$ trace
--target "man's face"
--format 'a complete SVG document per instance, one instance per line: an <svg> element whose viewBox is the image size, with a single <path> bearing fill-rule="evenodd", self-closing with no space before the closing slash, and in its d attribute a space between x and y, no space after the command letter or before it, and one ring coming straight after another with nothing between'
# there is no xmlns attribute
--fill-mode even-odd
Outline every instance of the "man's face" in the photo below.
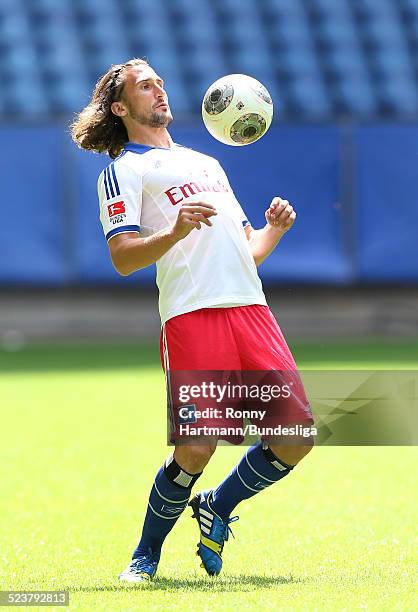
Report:
<svg viewBox="0 0 418 612"><path fill-rule="evenodd" d="M162 80L150 66L143 65L128 68L125 84L122 91L121 100L127 111L126 117L140 124L155 127L167 127L173 119L169 105L167 95L164 89L164 84Z"/></svg>

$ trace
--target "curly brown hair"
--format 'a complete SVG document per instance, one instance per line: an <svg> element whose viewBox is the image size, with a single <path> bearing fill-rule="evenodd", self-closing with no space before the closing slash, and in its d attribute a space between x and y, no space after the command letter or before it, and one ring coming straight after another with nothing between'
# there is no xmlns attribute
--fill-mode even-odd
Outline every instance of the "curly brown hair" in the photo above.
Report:
<svg viewBox="0 0 418 612"><path fill-rule="evenodd" d="M112 102L120 100L126 77L126 69L133 66L142 65L149 65L145 59L134 58L122 64L114 64L97 82L90 102L75 118L70 127L70 131L73 141L81 148L99 153L106 152L113 159L119 155L129 138L125 127L120 117L114 115L111 109Z"/></svg>

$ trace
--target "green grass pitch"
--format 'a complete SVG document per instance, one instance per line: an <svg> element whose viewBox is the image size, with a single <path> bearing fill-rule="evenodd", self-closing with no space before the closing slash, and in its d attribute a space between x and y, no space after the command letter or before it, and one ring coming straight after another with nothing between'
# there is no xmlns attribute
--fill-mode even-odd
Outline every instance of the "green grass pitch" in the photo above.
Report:
<svg viewBox="0 0 418 612"><path fill-rule="evenodd" d="M150 585L119 585L117 575L126 566L137 540L152 479L168 450L165 446L164 384L155 347L88 346L30 347L15 353L0 352L1 428L0 463L0 586L1 590L70 589L70 610L211 610L254 609L277 610L417 610L417 601L413 599L416 567L416 448L319 447L285 480L237 508L241 520L234 525L235 538L225 544L223 576L212 580L205 575L195 554L198 533L188 508L166 541L157 579ZM296 344L293 350L301 368L418 368L418 344L368 342ZM221 446L199 482L199 488L214 485L234 466L243 449Z"/></svg>

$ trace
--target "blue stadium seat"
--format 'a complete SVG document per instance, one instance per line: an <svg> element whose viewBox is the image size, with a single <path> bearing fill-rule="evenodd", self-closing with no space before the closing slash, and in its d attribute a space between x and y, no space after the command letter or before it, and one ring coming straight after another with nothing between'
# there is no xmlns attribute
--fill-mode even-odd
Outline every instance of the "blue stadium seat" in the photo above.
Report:
<svg viewBox="0 0 418 612"><path fill-rule="evenodd" d="M399 0L399 4L402 8L408 15L409 16L417 15L418 17L418 0Z"/></svg>
<svg viewBox="0 0 418 612"><path fill-rule="evenodd" d="M391 79L384 79L378 88L379 103L382 112L391 116L401 115L414 116L418 115L418 95L416 86L407 75L400 73L394 73Z"/></svg>
<svg viewBox="0 0 418 612"><path fill-rule="evenodd" d="M91 88L77 75L71 76L66 75L66 77L58 80L50 84L50 103L55 113L69 113L81 110L89 101L91 92Z"/></svg>
<svg viewBox="0 0 418 612"><path fill-rule="evenodd" d="M325 20L316 26L316 38L319 43L323 43L335 47L341 47L358 46L359 42L359 37L353 25L344 20L341 21Z"/></svg>
<svg viewBox="0 0 418 612"><path fill-rule="evenodd" d="M3 118L3 116L8 117L10 117L10 105L7 98L4 96L2 92L0 92L0 118Z"/></svg>
<svg viewBox="0 0 418 612"><path fill-rule="evenodd" d="M369 21L378 16L384 17L394 15L395 8L392 0L351 0L352 5L358 16L360 18L365 21Z"/></svg>
<svg viewBox="0 0 418 612"><path fill-rule="evenodd" d="M222 18L220 21L219 28L223 35L223 42L228 55L228 59L235 72L253 71L269 63L270 55L265 31L260 12L257 7L257 3L252 0L239 3L234 0L228 0L219 4L217 9L220 13ZM245 68L238 68L241 64Z"/></svg>
<svg viewBox="0 0 418 612"><path fill-rule="evenodd" d="M149 50L148 52L155 49L170 49L170 53L175 53L175 39L167 12L163 9L159 3L155 4L152 11L150 9L151 3L146 3L140 8L135 6L135 12L128 13L129 19L125 25L126 28L125 33L131 44L138 45ZM148 11L143 11L146 5Z"/></svg>
<svg viewBox="0 0 418 612"><path fill-rule="evenodd" d="M14 46L9 47L4 56L4 68L11 73L15 73L17 77L23 77L22 81L27 75L39 73L39 64L37 55L30 42L25 44L24 43Z"/></svg>
<svg viewBox="0 0 418 612"><path fill-rule="evenodd" d="M250 11L252 8L252 0L247 0L246 2L242 2L242 0L222 0L219 2L214 3L217 10L223 14L234 15L240 13L241 11L246 12L250 6Z"/></svg>
<svg viewBox="0 0 418 612"><path fill-rule="evenodd" d="M261 13L270 18L279 18L284 17L291 18L292 16L298 18L304 18L305 14L305 9L304 0L258 0L257 5Z"/></svg>
<svg viewBox="0 0 418 612"><path fill-rule="evenodd" d="M336 110L341 113L358 116L363 118L373 116L377 110L376 99L369 80L365 74L360 74L356 72L346 72L343 78L333 84Z"/></svg>
<svg viewBox="0 0 418 612"><path fill-rule="evenodd" d="M418 47L418 16L417 18L409 21L408 25L409 31L411 35L411 39L416 48ZM414 56L415 61L417 61L418 57L416 53Z"/></svg>
<svg viewBox="0 0 418 612"><path fill-rule="evenodd" d="M418 12L418 0L400 0L401 3L406 6L411 8L411 10L416 10L414 11Z"/></svg>
<svg viewBox="0 0 418 612"><path fill-rule="evenodd" d="M149 17L153 18L156 14L162 15L166 14L166 6L164 0L154 0L150 1L138 0L123 0L123 7L118 0L115 0L119 8L124 10L131 11L145 19ZM81 2L84 0L80 0Z"/></svg>
<svg viewBox="0 0 418 612"><path fill-rule="evenodd" d="M181 63L183 71L187 73L188 71L202 76L208 85L215 80L228 73L224 56L220 51L218 46L208 45L204 45L195 49L193 53L189 56L182 57ZM210 62L207 61L210 56Z"/></svg>
<svg viewBox="0 0 418 612"><path fill-rule="evenodd" d="M0 4L0 16L3 17L6 15L17 14L17 13L22 14L24 7L22 0L3 0Z"/></svg>
<svg viewBox="0 0 418 612"><path fill-rule="evenodd" d="M14 82L12 81L9 85L7 94L8 106L8 111L14 114L21 114L29 117L43 115L50 111L50 107L49 102L46 97L46 93L39 78L31 74L27 74L24 79L18 79Z"/></svg>
<svg viewBox="0 0 418 612"><path fill-rule="evenodd" d="M308 9L314 28L319 27L325 23L345 24L347 28L351 28L353 24L353 15L350 6L350 0L338 0L338 2L326 2L318 0L307 0Z"/></svg>
<svg viewBox="0 0 418 612"><path fill-rule="evenodd" d="M230 70L234 73L247 74L253 76L260 72L267 73L271 75L274 73L274 67L270 59L270 55L266 52L255 55L251 47L247 49L241 49L229 54L229 64Z"/></svg>
<svg viewBox="0 0 418 612"><path fill-rule="evenodd" d="M62 32L73 25L73 3L69 0L61 0L57 1L51 0L26 0L26 13L31 25L31 30L40 29L50 24L58 31Z"/></svg>
<svg viewBox="0 0 418 612"><path fill-rule="evenodd" d="M234 20L234 22L230 24L225 24L221 29L225 38L225 42L227 46L245 48L251 47L253 45L257 45L251 49L255 55L258 53L260 46L262 49L266 47L266 39L264 30L259 23L255 23L248 17L237 20Z"/></svg>
<svg viewBox="0 0 418 612"><path fill-rule="evenodd" d="M396 42L402 43L404 36L404 32L401 28L399 23L394 22L392 18L384 19L379 18L371 21L368 25L366 34L368 38L383 46L386 44Z"/></svg>
<svg viewBox="0 0 418 612"><path fill-rule="evenodd" d="M71 30L62 30L58 32L52 30L40 37L37 43L39 63L39 67L43 74L47 84L51 82L59 81L73 78L82 81L86 78L86 64L83 52L79 40Z"/></svg>
<svg viewBox="0 0 418 612"><path fill-rule="evenodd" d="M71 10L72 6L74 6L74 0L24 0L24 4L27 10L34 10L43 12L46 14L52 14L58 12Z"/></svg>
<svg viewBox="0 0 418 612"><path fill-rule="evenodd" d="M251 45L253 41L259 41L263 42L264 38L264 29L258 12L254 10L250 10L250 5L245 3L239 12L229 15L229 18L222 20L219 24L219 28L224 34L228 41L231 40L233 44L236 40L238 42L243 46L246 44Z"/></svg>
<svg viewBox="0 0 418 612"><path fill-rule="evenodd" d="M367 39L370 45L369 52L369 58L376 71L382 74L400 70L406 71L412 69L411 56L407 45L405 32L401 29L400 23L387 20L378 19L369 24ZM413 77L411 72L411 79Z"/></svg>
<svg viewBox="0 0 418 612"><path fill-rule="evenodd" d="M394 47L387 46L378 50L378 52L374 54L372 62L374 67L380 74L385 75L389 78L395 73L412 71L412 66L411 59L409 55L403 47L393 46ZM411 73L411 80L413 77L412 72Z"/></svg>
<svg viewBox="0 0 418 612"><path fill-rule="evenodd" d="M316 118L323 118L330 114L331 109L329 99L321 82L314 75L307 74L294 79L289 83L287 93L289 99L292 112L293 113L307 117Z"/></svg>
<svg viewBox="0 0 418 612"><path fill-rule="evenodd" d="M323 56L322 61L322 65L325 71L334 73L340 75L343 79L345 74L349 73L351 74L355 73L361 75L367 76L367 73L362 56L350 47L343 48L341 47L338 49L334 49L333 52Z"/></svg>
<svg viewBox="0 0 418 612"><path fill-rule="evenodd" d="M25 8L24 2L21 0L1 0L0 5L0 21L3 19L7 19L19 17L26 19Z"/></svg>
<svg viewBox="0 0 418 612"><path fill-rule="evenodd" d="M269 34L273 47L285 46L297 49L300 46L306 46L313 43L313 34L306 20L291 17L267 24L267 31Z"/></svg>
<svg viewBox="0 0 418 612"><path fill-rule="evenodd" d="M94 52L90 52L87 63L90 73L95 79L106 71L111 65L116 64L123 63L129 59L129 53L125 44L119 45L119 41L114 41L115 44L104 45L97 48Z"/></svg>
<svg viewBox="0 0 418 612"><path fill-rule="evenodd" d="M418 38L418 9L417 12L411 13L406 13L404 16L405 22L404 27L406 35L412 36L412 42L415 43Z"/></svg>
<svg viewBox="0 0 418 612"><path fill-rule="evenodd" d="M76 8L82 9L84 11L88 11L93 14L98 15L110 12L117 13L120 8L120 2L117 0L72 0L72 5ZM153 0L154 4L159 0Z"/></svg>
<svg viewBox="0 0 418 612"><path fill-rule="evenodd" d="M297 77L306 74L315 74L318 78L319 72L319 68L316 57L312 51L312 47L302 47L302 46L297 49L287 49L282 53L274 57L272 61L273 66L276 70L288 72L290 77Z"/></svg>
<svg viewBox="0 0 418 612"><path fill-rule="evenodd" d="M31 25L31 38L36 41L41 43L47 39L50 40L59 40L63 38L68 39L71 37L73 46L80 46L80 39L79 32L74 23L70 22L71 14L69 13L62 13L61 15L57 15L53 18L37 21Z"/></svg>
<svg viewBox="0 0 418 612"><path fill-rule="evenodd" d="M21 40L26 40L26 44L30 39L30 30L29 23L24 13L10 11L3 14L0 19L0 40L7 43L9 42L14 45L19 44Z"/></svg>
<svg viewBox="0 0 418 612"><path fill-rule="evenodd" d="M335 0L304 0L305 4L308 8L313 8L322 12L326 16L340 14L346 14L348 9L347 0L338 0L336 3Z"/></svg>
<svg viewBox="0 0 418 612"><path fill-rule="evenodd" d="M216 24L213 13L209 10L189 11L182 10L181 12L177 12L177 17L175 23L175 34L180 46L198 48L201 44L205 45L212 44L220 47L220 37L218 25ZM202 8L205 6L203 3Z"/></svg>
<svg viewBox="0 0 418 612"><path fill-rule="evenodd" d="M197 4L195 0L176 0L171 4L175 5L175 8L183 13L203 13L207 14L210 10L210 8L205 0L201 1Z"/></svg>
<svg viewBox="0 0 418 612"><path fill-rule="evenodd" d="M210 2L211 1L201 0L197 4L195 0L175 0L175 2L170 3L169 9L170 7L180 14L192 18L200 18L202 17L210 21L214 19L213 9Z"/></svg>
<svg viewBox="0 0 418 612"><path fill-rule="evenodd" d="M119 36L123 41L125 34L125 27L120 12L114 9L109 5L106 11L104 6L99 12L92 11L91 13L87 12L92 7L84 6L80 9L79 18L79 24L86 38L96 40L100 40L110 42Z"/></svg>

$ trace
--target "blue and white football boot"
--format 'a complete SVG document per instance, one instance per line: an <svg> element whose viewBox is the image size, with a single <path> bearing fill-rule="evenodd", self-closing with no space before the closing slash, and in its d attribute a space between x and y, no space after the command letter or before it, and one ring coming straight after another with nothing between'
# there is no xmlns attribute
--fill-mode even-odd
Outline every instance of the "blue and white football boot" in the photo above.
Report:
<svg viewBox="0 0 418 612"><path fill-rule="evenodd" d="M150 581L155 575L157 569L160 556L159 553L153 553L150 548L148 555L143 555L133 559L128 566L119 576L119 580L132 583L137 582L143 582Z"/></svg>
<svg viewBox="0 0 418 612"><path fill-rule="evenodd" d="M230 517L224 520L216 514L210 505L211 491L209 490L196 494L189 504L193 511L192 518L196 518L200 531L200 540L196 554L200 557L202 561L201 565L210 576L216 576L221 572L222 566L222 559L221 557L225 541L228 541L229 533L233 534L229 524L238 520L239 516Z"/></svg>

